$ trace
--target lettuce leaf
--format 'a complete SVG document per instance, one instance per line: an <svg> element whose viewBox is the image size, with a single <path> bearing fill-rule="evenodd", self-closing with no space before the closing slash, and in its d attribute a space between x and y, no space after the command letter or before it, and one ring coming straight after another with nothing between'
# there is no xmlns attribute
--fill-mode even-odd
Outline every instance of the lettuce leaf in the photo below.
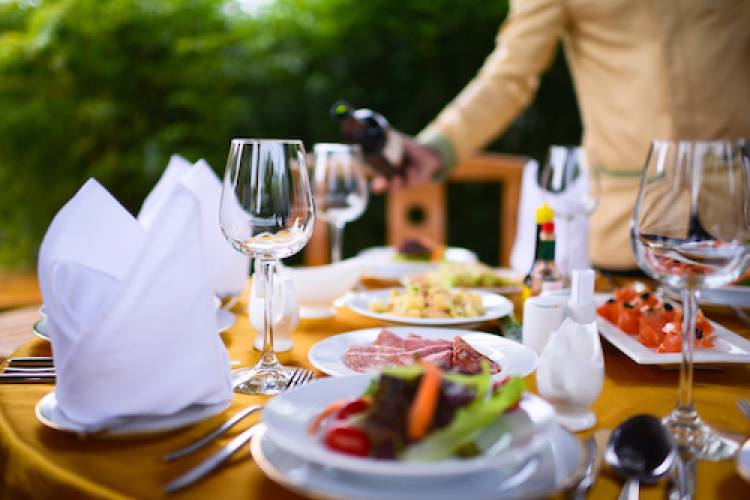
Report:
<svg viewBox="0 0 750 500"><path fill-rule="evenodd" d="M440 460L454 455L456 450L467 444L472 443L486 428L494 423L499 415L508 408L514 405L520 398L524 389L522 378L513 377L497 391L484 399L480 394L471 404L457 411L453 421L446 427L430 434L424 439L407 447L400 456L401 460L426 462Z"/></svg>

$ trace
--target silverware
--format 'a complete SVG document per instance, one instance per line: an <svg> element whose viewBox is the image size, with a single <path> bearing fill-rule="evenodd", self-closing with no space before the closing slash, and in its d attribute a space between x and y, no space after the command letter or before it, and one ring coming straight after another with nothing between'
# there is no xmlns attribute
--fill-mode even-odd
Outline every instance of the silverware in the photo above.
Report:
<svg viewBox="0 0 750 500"><path fill-rule="evenodd" d="M575 487L572 496L575 500L584 500L588 491L593 484L598 472L597 462L598 446L595 438L593 435L588 438L584 445L587 453L586 464L582 478Z"/></svg>
<svg viewBox="0 0 750 500"><path fill-rule="evenodd" d="M605 453L605 459L607 463L615 472L626 480L619 496L619 500L638 500L640 483L653 483L669 472L676 458L677 451L671 435L660 420L650 415L638 415L628 419L617 427L611 434Z"/></svg>
<svg viewBox="0 0 750 500"><path fill-rule="evenodd" d="M167 493L172 493L191 485L211 473L215 470L241 448L250 441L255 432L257 424L254 424L233 439L216 453L172 481L167 484L163 490ZM314 378L314 373L310 370L303 368L294 368L287 385L285 391L304 384L308 382Z"/></svg>
<svg viewBox="0 0 750 500"><path fill-rule="evenodd" d="M8 367L49 367L54 366L54 361L52 357L16 357L8 359Z"/></svg>
<svg viewBox="0 0 750 500"><path fill-rule="evenodd" d="M737 406L746 418L750 419L750 402L746 399L739 399L737 402Z"/></svg>
<svg viewBox="0 0 750 500"><path fill-rule="evenodd" d="M238 412L222 424L200 438L185 446L173 452L167 454L162 457L163 461L168 462L178 459L202 448L215 440L222 435L240 421L255 412L262 409L262 405L252 405Z"/></svg>
<svg viewBox="0 0 750 500"><path fill-rule="evenodd" d="M0 374L0 383L54 383L56 379L55 372L43 372L41 373L4 373Z"/></svg>
<svg viewBox="0 0 750 500"><path fill-rule="evenodd" d="M43 373L47 372L51 373L55 373L55 368L51 366L49 367L29 367L7 366L3 372L4 373L25 373L29 374L38 373Z"/></svg>

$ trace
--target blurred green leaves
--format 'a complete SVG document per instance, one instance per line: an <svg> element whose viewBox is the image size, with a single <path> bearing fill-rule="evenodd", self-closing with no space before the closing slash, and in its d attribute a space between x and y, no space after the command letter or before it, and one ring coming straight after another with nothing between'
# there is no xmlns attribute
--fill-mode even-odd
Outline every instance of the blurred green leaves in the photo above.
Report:
<svg viewBox="0 0 750 500"><path fill-rule="evenodd" d="M195 160L204 156L217 170L223 167L231 137L303 137L309 149L315 141L338 139L337 132L326 111L337 97L382 111L395 126L412 134L420 130L472 77L493 46L496 33L508 6L504 0L276 0L251 16L230 0L37 0L0 3L0 267L34 263L37 247L53 215L88 177L95 176L134 213L174 152ZM544 109L531 109L500 146L512 151L540 155L543 143L576 141L580 130L570 87L564 64L558 63L551 74L566 88L556 92ZM377 242L383 211L369 211L365 219L348 229L347 253ZM557 122L538 119L554 115Z"/></svg>

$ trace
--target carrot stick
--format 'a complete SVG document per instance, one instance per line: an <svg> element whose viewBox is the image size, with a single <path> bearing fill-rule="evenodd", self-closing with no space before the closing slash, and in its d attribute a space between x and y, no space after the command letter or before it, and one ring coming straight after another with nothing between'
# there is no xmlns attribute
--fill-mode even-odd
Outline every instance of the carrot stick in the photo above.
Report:
<svg viewBox="0 0 750 500"><path fill-rule="evenodd" d="M434 416L438 401L441 377L441 373L438 367L429 363L422 363L425 369L414 399L408 413L407 431L408 437L412 440L416 440L425 436L429 428Z"/></svg>
<svg viewBox="0 0 750 500"><path fill-rule="evenodd" d="M322 423L330 416L338 411L344 406L346 402L342 400L338 400L331 403L311 422L308 428L308 433L313 434L317 433L320 428Z"/></svg>

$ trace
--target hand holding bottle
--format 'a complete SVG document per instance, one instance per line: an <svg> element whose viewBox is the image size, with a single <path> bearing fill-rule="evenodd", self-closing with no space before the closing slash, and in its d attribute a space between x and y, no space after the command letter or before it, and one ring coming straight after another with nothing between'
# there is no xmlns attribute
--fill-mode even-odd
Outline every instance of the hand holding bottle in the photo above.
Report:
<svg viewBox="0 0 750 500"><path fill-rule="evenodd" d="M377 192L383 192L387 190L396 190L420 185L430 181L441 168L441 159L434 150L418 143L412 138L394 130L394 132L401 135L403 145L404 155L401 167L403 174L388 177L378 174L372 179L372 191Z"/></svg>

